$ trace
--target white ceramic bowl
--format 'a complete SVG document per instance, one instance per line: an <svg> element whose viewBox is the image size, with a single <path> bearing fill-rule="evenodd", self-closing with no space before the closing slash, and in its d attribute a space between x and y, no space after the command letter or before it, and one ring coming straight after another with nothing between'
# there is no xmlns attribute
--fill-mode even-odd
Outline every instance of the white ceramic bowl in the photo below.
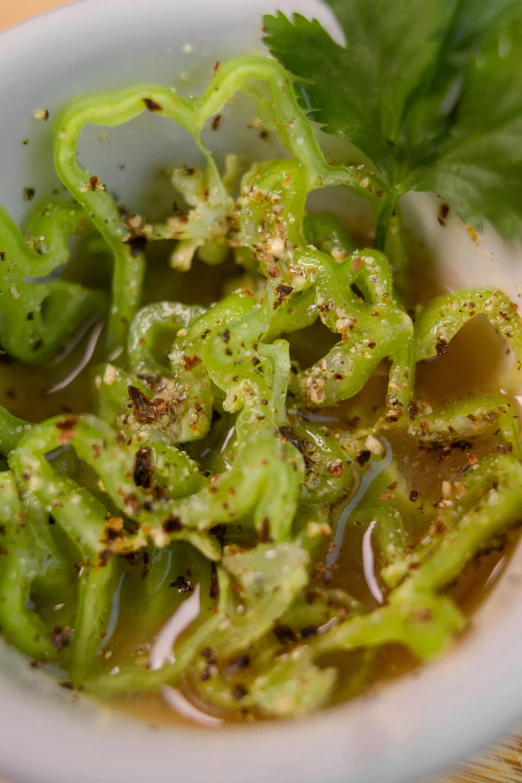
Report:
<svg viewBox="0 0 522 783"><path fill-rule="evenodd" d="M518 551L492 597L477 616L473 633L447 658L385 688L377 694L298 722L211 731L151 728L81 701L76 701L2 645L0 652L0 775L16 783L153 783L339 783L409 783L433 774L512 727L522 716L522 552ZM278 7L273 0L89 0L35 20L0 35L0 200L18 220L24 217L23 186L35 187L40 195L57 184L52 165L50 124L33 120L34 109L45 107L53 115L71 96L149 80L178 84L181 71L192 75L186 90L194 89L209 75L213 61L238 53L260 50L260 14ZM132 204L142 201L153 209L149 176L165 163L190 162L194 153L189 138L166 122L149 115L111 134L107 142L99 142L99 129L87 135L80 152L89 161L94 155L105 180ZM508 247L489 235L476 245L456 221L440 228L432 196L411 198L405 206L406 221L434 252L442 272L452 284L493 283L515 298L522 278L520 245ZM251 140L243 124L237 122L215 137L215 145L259 154L259 142ZM315 15L332 20L316 0L295 0L280 6Z"/></svg>

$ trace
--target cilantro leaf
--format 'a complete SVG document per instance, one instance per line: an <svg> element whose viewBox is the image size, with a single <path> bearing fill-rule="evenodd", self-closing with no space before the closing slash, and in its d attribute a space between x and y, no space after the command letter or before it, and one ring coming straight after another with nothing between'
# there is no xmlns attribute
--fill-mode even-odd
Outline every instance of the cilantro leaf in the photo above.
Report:
<svg viewBox="0 0 522 783"><path fill-rule="evenodd" d="M417 172L416 190L433 190L447 199L463 219L481 228L484 219L489 221L503 234L508 236L514 233L522 213L522 19L510 21L485 39L476 58L471 61L466 73L466 81L455 117L447 137L441 145L438 159L430 166Z"/></svg>
<svg viewBox="0 0 522 783"><path fill-rule="evenodd" d="M381 0L324 0L333 11L345 36L344 46L336 43L317 20L310 21L297 13L291 20L281 14L265 17L266 42L273 55L296 77L295 88L302 104L326 132L348 140L367 156L388 184L390 193L382 210L376 243L383 247L388 224L399 196L411 190L432 190L450 203L463 219L480 229L487 219L505 236L513 233L522 215L522 3L518 0L409 0L399 3Z"/></svg>

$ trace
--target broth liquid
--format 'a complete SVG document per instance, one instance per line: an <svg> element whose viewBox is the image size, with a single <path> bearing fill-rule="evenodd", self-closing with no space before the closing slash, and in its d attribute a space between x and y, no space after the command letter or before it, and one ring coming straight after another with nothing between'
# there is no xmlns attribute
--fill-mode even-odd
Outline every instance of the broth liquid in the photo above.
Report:
<svg viewBox="0 0 522 783"><path fill-rule="evenodd" d="M420 397L436 407L480 393L499 393L497 380L505 363L505 345L486 320L479 316L464 327L450 344L447 354L418 364L416 387ZM85 368L64 388L49 394L85 356L91 331L62 361L36 367L22 366L0 356L0 403L20 417L35 421L63 412L84 412L91 409L91 366ZM468 461L469 453L455 449L444 460L435 452L419 451L417 444L402 434L386 433L397 463L413 488L419 492L419 524L426 529L440 494L442 481L451 479ZM412 668L416 662L408 652L397 646L386 646L377 651L359 651L331 656L331 661L341 670L335 701L343 701ZM513 532L491 547L488 553L474 559L451 589L450 594L465 613L470 615L487 594L505 568L517 536ZM146 661L155 636L173 613L178 602L173 594L172 606L147 629L136 627L135 617L139 607L139 583L133 587L135 603L121 601L122 610L115 613L116 629L104 653L110 666L130 657L142 656ZM364 527L347 523L340 553L327 586L345 590L370 610L379 606L368 580L363 559ZM197 262L192 271L183 275L169 272L170 284L163 286L161 298L209 304L221 296L225 285L237 274L237 268L228 263L219 268L205 267L205 275ZM370 422L375 422L384 408L388 371L388 364L379 368L356 398L327 411L331 426L342 429L355 414ZM167 705L159 693L125 697L109 705L152 724L185 723L184 719ZM337 338L319 324L291 337L292 354L306 367L325 354ZM165 277L159 270L159 260L151 259L152 275L147 300L157 299L158 280ZM496 440L486 438L474 442L472 453L479 457L496 451ZM418 270L412 273L412 280L430 280L428 260L422 255L417 257ZM414 298L420 302L441 292L431 278L428 297L425 284ZM122 595L127 591L126 583L137 580L131 566L125 566ZM320 582L324 570L319 569L316 579ZM506 398L518 409L516 400ZM101 359L95 351L93 361ZM354 678L356 668L361 675Z"/></svg>

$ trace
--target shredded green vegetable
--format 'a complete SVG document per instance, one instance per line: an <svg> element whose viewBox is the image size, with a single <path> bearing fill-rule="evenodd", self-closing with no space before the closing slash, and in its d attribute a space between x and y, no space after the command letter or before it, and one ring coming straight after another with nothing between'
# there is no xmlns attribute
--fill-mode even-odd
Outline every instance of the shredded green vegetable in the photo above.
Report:
<svg viewBox="0 0 522 783"><path fill-rule="evenodd" d="M510 398L504 394L475 396L432 410L417 392L414 373L418 362L446 353L453 336L476 314L485 315L507 343L515 360L502 388L516 388L522 368L522 324L516 307L501 292L481 287L447 294L412 313L399 286L407 274L407 255L394 233L401 216L394 214L386 247L391 260L377 250L360 248L333 215L305 213L308 193L336 184L379 205L387 186L365 167L331 165L324 157L288 74L274 60L244 56L220 65L202 97L187 101L171 89L148 84L74 100L58 119L55 134L55 167L75 202L50 205L34 215L25 240L4 211L0 211L0 249L5 266L0 285L0 341L9 355L25 363L42 362L63 348L84 322L107 317L105 361L93 371L94 410L80 415L62 414L38 423L25 422L0 409L0 452L6 463L0 477L0 626L7 641L33 660L59 663L73 687L107 698L182 684L210 709L231 718L299 716L335 701L339 655L396 643L427 661L448 648L467 622L446 590L485 546L520 522L522 459L518 418ZM179 124L192 135L207 161L207 170L175 169L171 179L187 208L155 224L119 209L102 178L87 171L78 160L79 135L86 125L118 126L149 110ZM169 265L187 271L196 258L212 266L234 255L251 287L239 286L208 308L164 300L142 307L147 243L167 239L177 241ZM239 162L229 155L223 177L200 136L205 125L240 89L257 99L289 157L253 164L234 191ZM397 436L424 452L471 447L482 437L492 442L489 455L471 462L442 485L436 509L417 512L416 495L389 443ZM356 599L333 581L344 530L357 524L371 534L379 605ZM111 295L61 278L69 258L68 237L85 231L115 260ZM122 646L112 659L115 605L147 633L149 646L171 614L196 607L159 664ZM378 367L390 369L385 413L341 428L341 405L360 392ZM302 370L290 351L294 334L320 322L333 339L320 360ZM336 426L328 426L324 408L337 410ZM135 563L142 563L141 580L132 576Z"/></svg>

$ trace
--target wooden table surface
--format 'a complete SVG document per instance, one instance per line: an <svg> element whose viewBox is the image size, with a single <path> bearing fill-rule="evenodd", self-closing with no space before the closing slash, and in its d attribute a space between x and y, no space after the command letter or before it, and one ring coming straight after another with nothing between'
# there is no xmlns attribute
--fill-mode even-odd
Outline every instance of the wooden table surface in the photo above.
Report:
<svg viewBox="0 0 522 783"><path fill-rule="evenodd" d="M72 2L72 0L0 0L0 28L8 27L19 23L29 18Z"/></svg>
<svg viewBox="0 0 522 783"><path fill-rule="evenodd" d="M430 783L522 783L522 736L511 735L501 743L489 749L481 756L459 767L450 774ZM70 3L74 0L0 0L0 28L9 27L33 16ZM378 783L386 783L385 780Z"/></svg>

